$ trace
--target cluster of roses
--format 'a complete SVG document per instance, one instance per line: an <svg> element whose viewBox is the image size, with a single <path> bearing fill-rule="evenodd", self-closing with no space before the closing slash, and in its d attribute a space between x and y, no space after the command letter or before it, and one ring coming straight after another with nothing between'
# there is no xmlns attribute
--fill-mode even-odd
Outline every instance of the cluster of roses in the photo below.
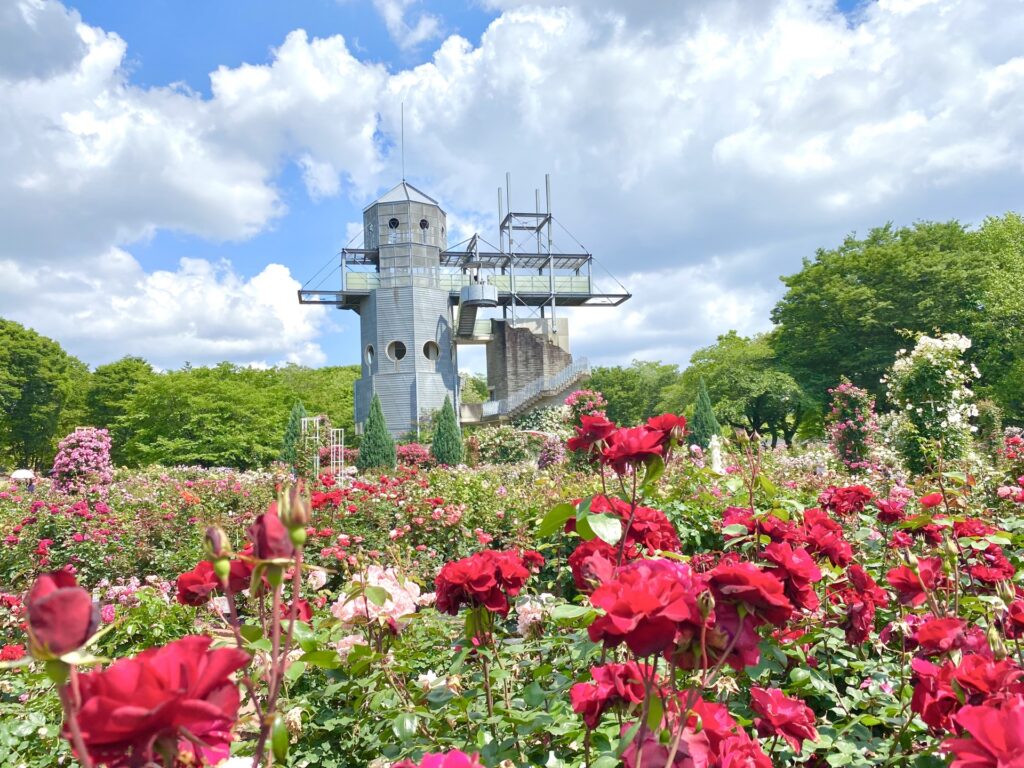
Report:
<svg viewBox="0 0 1024 768"><path fill-rule="evenodd" d="M532 551L521 553L513 551L483 550L465 558L445 564L435 579L436 607L441 612L456 616L461 606L466 605L472 608L481 608L506 618L510 609L509 597L517 596L531 574L531 568L537 570L543 565L544 559L540 554Z"/></svg>
<svg viewBox="0 0 1024 768"><path fill-rule="evenodd" d="M54 489L69 493L104 493L113 480L113 467L110 457L111 442L108 430L91 428L80 428L60 441L52 470Z"/></svg>
<svg viewBox="0 0 1024 768"><path fill-rule="evenodd" d="M71 742L78 760L86 766L99 763L115 768L154 763L166 756L199 764L214 764L227 757L239 706L239 692L230 676L249 662L249 655L238 649L210 649L211 637L189 636L159 648L148 649L134 658L122 659L101 670L80 674L75 666L81 659L80 650L87 644L99 625L99 608L70 572L59 571L39 576L27 596L29 645L33 657L46 663L47 671L57 684L65 713L64 736Z"/></svg>
<svg viewBox="0 0 1024 768"><path fill-rule="evenodd" d="M826 418L826 426L832 450L840 461L848 468L853 471L871 468L870 458L875 435L878 431L878 425L874 410L875 405L874 400L867 391L844 379L840 384L828 391L832 398L831 406Z"/></svg>
<svg viewBox="0 0 1024 768"><path fill-rule="evenodd" d="M601 414L580 417L580 426L576 428L576 435L567 442L570 451L583 453L600 462L602 467L608 466L617 474L622 475L655 457L667 458L673 448L681 444L686 432L686 417L666 414L650 418L646 424L635 427L619 427Z"/></svg>

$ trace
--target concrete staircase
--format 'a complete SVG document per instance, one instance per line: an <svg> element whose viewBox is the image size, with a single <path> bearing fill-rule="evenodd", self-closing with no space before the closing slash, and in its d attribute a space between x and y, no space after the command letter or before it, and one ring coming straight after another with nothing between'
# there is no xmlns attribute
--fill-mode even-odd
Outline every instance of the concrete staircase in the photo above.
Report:
<svg viewBox="0 0 1024 768"><path fill-rule="evenodd" d="M487 401L477 405L462 405L461 419L463 423L473 423L505 421L525 412L546 400L564 399L579 383L590 376L589 362L582 357L563 370L549 376L541 377L522 388L512 393L506 399Z"/></svg>

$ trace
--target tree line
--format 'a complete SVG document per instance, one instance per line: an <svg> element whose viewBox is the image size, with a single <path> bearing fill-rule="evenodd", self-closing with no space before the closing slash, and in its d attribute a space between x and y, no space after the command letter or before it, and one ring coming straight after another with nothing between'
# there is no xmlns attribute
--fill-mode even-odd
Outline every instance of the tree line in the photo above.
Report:
<svg viewBox="0 0 1024 768"><path fill-rule="evenodd" d="M53 341L11 321L0 319L0 466L29 466L46 469L59 439L79 426L95 426L111 431L113 460L121 466L191 464L253 468L267 465L281 454L285 426L294 403L302 402L310 414L326 413L334 425L353 432L353 384L359 375L359 366L309 368L292 365L262 370L223 363L212 367L186 367L158 373L144 358L129 357L91 369Z"/></svg>
<svg viewBox="0 0 1024 768"><path fill-rule="evenodd" d="M874 395L882 408L886 407L881 379L899 349L912 346L915 335L957 332L973 339L967 357L980 371L976 394L993 402L1011 423L1024 423L1024 218L1009 212L971 229L956 221L877 227L861 238L851 234L838 247L818 250L797 273L780 278L787 290L772 312L773 329L747 338L731 330L693 354L686 368L655 361L633 361L632 365L595 368L589 387L602 391L609 402L608 416L620 424L635 424L664 411L693 413L703 381L718 421L724 426L751 429L789 443L799 434L819 434L829 388L845 376ZM358 365L314 369L292 366L259 370L226 364L158 373L142 358L130 357L91 370L52 341L11 321L0 320L0 463L44 466L60 436L83 424L111 429L116 461L122 464L177 463L261 467L280 454L283 428L294 403L301 400L310 414L327 413L335 426L353 429L353 382L359 375ZM466 381L464 398L486 398L486 383L477 377Z"/></svg>

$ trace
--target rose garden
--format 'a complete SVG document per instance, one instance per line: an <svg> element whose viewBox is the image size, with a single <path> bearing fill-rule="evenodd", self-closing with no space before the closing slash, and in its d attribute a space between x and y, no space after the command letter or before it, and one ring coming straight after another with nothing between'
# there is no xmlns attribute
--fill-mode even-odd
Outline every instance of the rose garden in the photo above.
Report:
<svg viewBox="0 0 1024 768"><path fill-rule="evenodd" d="M1024 531L1024 441L1017 430L977 433L967 338L924 337L894 360L885 380L890 411L879 415L872 397L845 380L832 387L824 441L773 451L756 433L723 431L708 441L703 416L660 415L639 424L613 425L599 393L581 392L546 417L552 426L540 436L503 429L486 438L515 444L482 451L477 436L456 447L466 463L445 464L419 445L401 448L397 464L343 476L296 476L294 464L247 472L192 467L113 469L105 431L81 429L61 443L51 477L32 492L14 483L0 491L0 656L0 750L6 765L165 766L499 766L686 767L907 765L1005 768L1019 765L1024 751L1024 592L1017 577Z"/></svg>

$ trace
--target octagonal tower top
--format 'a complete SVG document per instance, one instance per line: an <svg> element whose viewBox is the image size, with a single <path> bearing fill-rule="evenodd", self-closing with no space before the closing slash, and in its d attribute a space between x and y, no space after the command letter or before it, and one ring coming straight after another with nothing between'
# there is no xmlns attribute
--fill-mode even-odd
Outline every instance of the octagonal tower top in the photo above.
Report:
<svg viewBox="0 0 1024 768"><path fill-rule="evenodd" d="M443 251L447 246L446 215L437 201L404 180L364 209L364 249L377 249L382 246L415 244L431 246Z"/></svg>

